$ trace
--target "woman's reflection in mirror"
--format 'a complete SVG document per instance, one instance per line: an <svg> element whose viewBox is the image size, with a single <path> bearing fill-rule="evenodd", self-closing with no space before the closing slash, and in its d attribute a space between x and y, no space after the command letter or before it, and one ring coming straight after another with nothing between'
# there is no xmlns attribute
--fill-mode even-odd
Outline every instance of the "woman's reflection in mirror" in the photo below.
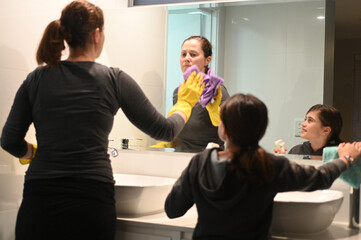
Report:
<svg viewBox="0 0 361 240"><path fill-rule="evenodd" d="M172 145L175 149L175 151L190 152L199 152L205 149L209 142L213 142L218 144L222 147L224 147L224 143L218 136L217 132L219 121L219 105L223 103L229 96L227 90L223 84L223 79L213 75L213 71L208 66L212 59L212 45L207 38L200 36L192 36L184 40L181 49L180 60L180 64L182 72L185 73L188 68L194 65L198 67L199 71L207 75L203 78L209 80L209 85L207 89L207 82L204 93L208 90L208 94L213 91L218 97L218 102L216 97L209 102L204 102L202 98L206 94L202 94L200 102L196 104L188 121L183 129L174 141ZM178 93L178 88L175 88L173 95L173 104L177 103ZM218 80L222 80L217 82L219 84L210 84Z"/></svg>

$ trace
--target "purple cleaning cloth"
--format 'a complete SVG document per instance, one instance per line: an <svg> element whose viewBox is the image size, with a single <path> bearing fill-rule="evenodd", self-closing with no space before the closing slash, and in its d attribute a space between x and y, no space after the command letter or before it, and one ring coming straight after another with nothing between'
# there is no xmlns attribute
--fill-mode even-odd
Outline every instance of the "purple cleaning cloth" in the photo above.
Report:
<svg viewBox="0 0 361 240"><path fill-rule="evenodd" d="M212 69L209 69L207 73L207 74L201 72L201 73L203 77L202 84L203 82L205 83L205 87L203 92L200 98L199 103L200 103L202 107L206 107L209 103L211 103L212 99L216 97L218 88L224 81L223 79L214 75ZM198 65L192 65L184 72L183 77L185 81L186 81L192 72L195 71L197 75L200 71L197 66Z"/></svg>
<svg viewBox="0 0 361 240"><path fill-rule="evenodd" d="M183 77L185 81L187 80L193 71L195 71L197 75L200 71L198 67L196 66L198 65L193 65L189 67L188 67L186 71L183 73ZM204 80L204 79L207 75L205 73L201 73L203 77L203 82Z"/></svg>
<svg viewBox="0 0 361 240"><path fill-rule="evenodd" d="M213 101L211 100L217 96L217 90L219 87L224 81L221 77L218 77L213 74L213 70L211 69L209 69L207 73L208 78L206 82L205 80L202 81L205 81L205 87L203 92L201 96L199 101L202 106L205 107L210 103Z"/></svg>

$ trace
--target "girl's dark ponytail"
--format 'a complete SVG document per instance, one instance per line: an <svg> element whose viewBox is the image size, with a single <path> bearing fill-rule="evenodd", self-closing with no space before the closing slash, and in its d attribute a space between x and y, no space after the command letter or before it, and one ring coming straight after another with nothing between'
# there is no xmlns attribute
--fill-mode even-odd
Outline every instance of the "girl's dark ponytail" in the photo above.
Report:
<svg viewBox="0 0 361 240"><path fill-rule="evenodd" d="M64 41L64 37L61 31L61 26L59 20L55 20L48 24L45 30L37 51L36 56L37 63L40 65L46 63L48 67L53 68L61 60L61 56L62 52L65 48Z"/></svg>
<svg viewBox="0 0 361 240"><path fill-rule="evenodd" d="M230 170L235 171L241 181L248 181L256 185L260 185L270 182L274 177L275 173L272 161L266 151L262 148L258 146L254 146L246 147L242 148L240 152L234 153L234 157L231 162Z"/></svg>

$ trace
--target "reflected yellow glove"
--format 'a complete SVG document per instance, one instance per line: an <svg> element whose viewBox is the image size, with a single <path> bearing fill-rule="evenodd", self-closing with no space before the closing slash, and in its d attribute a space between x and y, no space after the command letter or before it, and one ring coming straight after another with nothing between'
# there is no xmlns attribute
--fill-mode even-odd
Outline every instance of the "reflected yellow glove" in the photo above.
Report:
<svg viewBox="0 0 361 240"><path fill-rule="evenodd" d="M178 91L178 96L177 103L173 106L168 114L168 116L172 115L175 111L179 111L183 112L186 116L186 121L188 120L191 114L192 109L197 102L198 102L201 95L204 89L205 84L204 83L202 84L203 77L200 72L199 74L198 72L197 76L195 71L190 74L190 75L187 80L183 82Z"/></svg>
<svg viewBox="0 0 361 240"><path fill-rule="evenodd" d="M217 94L213 102L212 102L206 106L206 108L210 117L211 121L213 126L218 127L220 122L220 106L222 98L222 90L221 86L220 86L217 91Z"/></svg>
<svg viewBox="0 0 361 240"><path fill-rule="evenodd" d="M173 146L173 142L158 142L157 144L153 145L152 145L149 147L156 148L172 148Z"/></svg>
<svg viewBox="0 0 361 240"><path fill-rule="evenodd" d="M19 158L19 162L23 165L29 164L31 161L35 156L36 150L37 150L37 146L36 144L32 144L32 155L30 159Z"/></svg>

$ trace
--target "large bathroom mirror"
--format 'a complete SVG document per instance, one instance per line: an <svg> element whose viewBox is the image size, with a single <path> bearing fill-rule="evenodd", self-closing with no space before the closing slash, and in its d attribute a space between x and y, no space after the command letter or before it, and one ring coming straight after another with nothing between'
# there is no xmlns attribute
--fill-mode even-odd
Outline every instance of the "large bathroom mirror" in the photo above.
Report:
<svg viewBox="0 0 361 240"><path fill-rule="evenodd" d="M214 55L211 66L216 74L224 78L226 86L230 95L239 92L254 94L266 103L269 111L269 125L265 136L260 144L270 151L275 147L274 142L279 139L284 139L288 148L302 142L297 127L304 118L306 112L312 105L323 102L325 50L325 1L314 0L316 1L245 1L226 3L172 6L168 6L168 22L166 100L166 113L171 108L173 91L178 85L182 79L179 60L181 47L183 40L192 35L204 35L212 42Z"/></svg>
<svg viewBox="0 0 361 240"><path fill-rule="evenodd" d="M191 35L203 35L209 39L213 45L213 55L211 66L216 74L225 80L225 85L230 95L240 92L253 94L266 103L269 113L269 124L265 135L260 144L267 150L272 152L278 139L283 139L288 149L306 140L299 137L298 125L303 120L307 111L312 105L324 102L325 92L326 71L325 62L327 52L326 23L326 0L321 0L248 0L244 1L232 1L213 3L207 3L155 6L129 8L126 13L132 16L137 14L142 17L150 12L149 17L157 18L155 25L158 31L157 38L153 37L154 32L143 32L148 36L146 42L143 37L141 43L138 36L144 33L140 31L136 38L129 36L123 36L119 38L114 34L118 29L130 27L126 25L117 28L113 25L108 27L109 32L108 42L115 46L125 38L129 37L135 45L132 55L137 56L136 46L152 43L152 48L146 49L156 49L161 56L153 55L154 59L160 60L164 55L164 62L153 61L149 69L140 68L139 70L132 69L138 66L136 57L128 58L126 62L118 61L119 57L113 50L107 53L109 59L123 67L127 71L134 75L149 97L166 115L172 105L172 95L174 90L183 79L179 60L182 42ZM158 89L165 89L164 96L160 96L158 91L151 91L155 83L162 82L164 78L164 85ZM141 142L135 140L130 144L147 146L156 142L152 139ZM114 132L119 132L129 128L122 123L122 129L117 129L118 124L114 124L115 128ZM140 138L148 138L131 132L123 135ZM151 68L153 73L156 66L158 70L157 74L148 74ZM140 56L149 58L149 54L142 52ZM140 19L137 25L148 25ZM136 76L140 70L147 71L142 75ZM117 19L119 15L114 14L110 20ZM148 80L154 75L154 80Z"/></svg>

